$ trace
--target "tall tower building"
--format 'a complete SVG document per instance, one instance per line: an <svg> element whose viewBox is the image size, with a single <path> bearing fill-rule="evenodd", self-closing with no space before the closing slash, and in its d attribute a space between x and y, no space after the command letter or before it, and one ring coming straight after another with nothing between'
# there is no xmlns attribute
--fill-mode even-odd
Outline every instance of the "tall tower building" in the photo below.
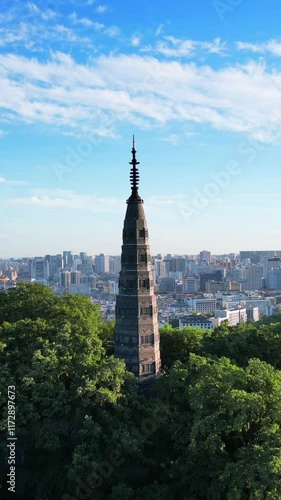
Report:
<svg viewBox="0 0 281 500"><path fill-rule="evenodd" d="M119 294L116 301L115 353L116 357L125 360L127 368L142 382L152 378L159 373L161 365L160 356L157 301L154 292L147 224L143 206L143 201L138 192L139 177L134 140L133 141L132 156L130 177L132 193L127 202L127 209L124 224L121 263L121 270L119 280Z"/></svg>
<svg viewBox="0 0 281 500"><path fill-rule="evenodd" d="M46 259L42 258L43 259L35 259L32 264L31 273L31 279L37 282L43 283L43 284L47 285L49 278L49 263Z"/></svg>

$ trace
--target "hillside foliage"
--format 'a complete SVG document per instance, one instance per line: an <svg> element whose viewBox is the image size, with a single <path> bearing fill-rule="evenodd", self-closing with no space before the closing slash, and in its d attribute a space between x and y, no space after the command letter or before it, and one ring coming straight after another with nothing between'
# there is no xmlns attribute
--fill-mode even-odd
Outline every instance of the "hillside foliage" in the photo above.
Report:
<svg viewBox="0 0 281 500"><path fill-rule="evenodd" d="M38 284L20 284L16 289L0 294L0 463L1 499L11 499L7 492L7 387L15 385L17 450L16 491L12 498L51 500L132 500L136 499L159 500L281 500L281 315L261 323L233 327L223 324L212 332L194 328L177 329L169 326L161 329L161 353L163 372L155 383L157 397L147 398L139 394L135 379L125 368L123 361L114 358L112 351L114 323L105 323L97 305L81 295L56 297L49 288Z"/></svg>

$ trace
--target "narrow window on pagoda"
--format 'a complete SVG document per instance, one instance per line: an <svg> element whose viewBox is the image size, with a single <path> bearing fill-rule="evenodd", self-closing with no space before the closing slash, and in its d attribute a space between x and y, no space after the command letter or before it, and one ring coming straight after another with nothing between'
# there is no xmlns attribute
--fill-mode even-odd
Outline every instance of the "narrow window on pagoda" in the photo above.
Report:
<svg viewBox="0 0 281 500"><path fill-rule="evenodd" d="M142 263L147 263L147 255L145 254L140 254L139 257L139 261Z"/></svg>
<svg viewBox="0 0 281 500"><path fill-rule="evenodd" d="M144 233L146 233L144 228L140 230L139 231L139 238L145 238L146 234Z"/></svg>
<svg viewBox="0 0 281 500"><path fill-rule="evenodd" d="M155 365L153 362L152 364L148 364L142 365L142 373L149 373L154 372L154 365Z"/></svg>
<svg viewBox="0 0 281 500"><path fill-rule="evenodd" d="M150 307L144 307L140 309L140 311L141 315L146 316L152 316L152 306L148 306Z"/></svg>
<svg viewBox="0 0 281 500"><path fill-rule="evenodd" d="M149 289L149 279L144 279L146 280L140 280L139 283L140 288L144 288Z"/></svg>
<svg viewBox="0 0 281 500"><path fill-rule="evenodd" d="M145 336L141 336L141 344L149 344L153 342L153 336L151 335L143 335Z"/></svg>

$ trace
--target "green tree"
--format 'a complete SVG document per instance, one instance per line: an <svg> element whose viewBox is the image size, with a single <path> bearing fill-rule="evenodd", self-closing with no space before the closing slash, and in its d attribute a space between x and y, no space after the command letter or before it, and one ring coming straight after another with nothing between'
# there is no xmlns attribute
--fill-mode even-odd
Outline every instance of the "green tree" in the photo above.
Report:
<svg viewBox="0 0 281 500"><path fill-rule="evenodd" d="M174 410L170 430L178 456L171 468L171 472L181 485L187 499L227 499L232 500L268 498L278 500L281 496L281 461L280 457L281 437L281 374L271 366L258 360L251 360L245 369L239 367L226 358L213 360L191 354L188 366L179 362L175 363L169 375L160 381L160 389L162 396Z"/></svg>
<svg viewBox="0 0 281 500"><path fill-rule="evenodd" d="M7 415L7 386L15 386L16 398L16 421L19 437L18 446L25 450L26 459L23 467L19 467L18 482L23 491L42 496L46 495L57 500L59 493L65 491L68 483L67 468L71 463L72 455L79 440L78 434L88 416L102 418L102 412L110 411L122 394L122 386L127 377L123 362L105 354L101 339L98 334L102 320L97 307L88 298L81 296L71 296L57 297L46 287L39 285L25 285L5 294L1 295L0 359L1 421L2 443L6 445Z"/></svg>
<svg viewBox="0 0 281 500"><path fill-rule="evenodd" d="M160 345L162 366L169 369L174 362L178 360L184 362L188 362L189 354L197 352L198 348L202 343L204 338L209 336L209 332L200 328L185 327L181 330L178 328L174 328L170 325L160 328Z"/></svg>

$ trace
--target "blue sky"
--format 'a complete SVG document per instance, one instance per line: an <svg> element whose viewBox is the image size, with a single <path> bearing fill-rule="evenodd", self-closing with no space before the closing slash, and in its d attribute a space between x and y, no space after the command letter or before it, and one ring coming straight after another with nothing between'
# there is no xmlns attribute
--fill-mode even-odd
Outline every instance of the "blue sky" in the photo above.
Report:
<svg viewBox="0 0 281 500"><path fill-rule="evenodd" d="M259 1L249 0L197 0L165 2L159 0L138 2L114 1L101 3L97 0L39 0L31 2L22 1L2 1L0 17L0 157L0 190L1 196L0 257L41 255L71 249L77 252L120 254L123 221L129 194L129 166L132 134L135 134L141 173L140 192L144 199L149 228L152 253L194 254L206 247L214 253L237 252L242 249L281 249L280 211L281 77L281 42L280 23L281 5L278 0Z"/></svg>

